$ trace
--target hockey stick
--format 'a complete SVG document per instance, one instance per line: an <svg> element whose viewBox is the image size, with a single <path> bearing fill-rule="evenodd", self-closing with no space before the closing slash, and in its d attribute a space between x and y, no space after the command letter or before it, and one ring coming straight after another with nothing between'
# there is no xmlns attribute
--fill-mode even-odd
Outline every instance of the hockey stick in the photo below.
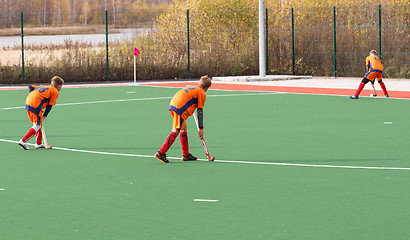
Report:
<svg viewBox="0 0 410 240"><path fill-rule="evenodd" d="M52 145L48 145L48 143L46 137L45 131L43 126L42 124L41 128L43 140L45 145L46 149L52 149Z"/></svg>
<svg viewBox="0 0 410 240"><path fill-rule="evenodd" d="M373 83L370 85L372 85L374 92L373 98L374 97L378 96L377 95L375 88Z"/></svg>
<svg viewBox="0 0 410 240"><path fill-rule="evenodd" d="M203 137L200 137L205 153L207 157L208 161L214 161L215 159L215 157L213 156L211 157L210 155L204 139ZM198 131L199 131L198 121L195 111L193 115L194 117L194 118Z"/></svg>

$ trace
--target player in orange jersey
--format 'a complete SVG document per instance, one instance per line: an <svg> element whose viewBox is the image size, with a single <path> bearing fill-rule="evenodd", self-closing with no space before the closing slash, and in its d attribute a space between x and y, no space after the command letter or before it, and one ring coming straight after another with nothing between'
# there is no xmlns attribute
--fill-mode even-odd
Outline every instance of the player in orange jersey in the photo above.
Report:
<svg viewBox="0 0 410 240"><path fill-rule="evenodd" d="M171 132L160 149L154 156L165 164L169 162L166 157L166 153L175 141L176 137L180 134L180 139L182 151L182 161L187 161L198 160L189 151L186 120L195 112L197 108L198 127L199 127L198 135L202 138L204 134L203 117L203 109L206 98L206 92L211 85L211 79L207 76L201 76L198 86L187 86L176 93L170 103L169 110L173 118L173 127Z"/></svg>
<svg viewBox="0 0 410 240"><path fill-rule="evenodd" d="M39 85L41 86L29 85L30 94L28 96L26 100L26 109L30 120L33 124L33 127L31 127L25 136L19 141L19 145L25 150L29 150L27 142L36 134L36 141L35 148L42 148L46 147L42 143L42 134L40 130L42 125L42 123L47 116L51 109L56 103L60 91L64 83L64 81L61 77L55 76L51 80L51 84L48 86ZM43 111L44 107L45 109L44 114Z"/></svg>
<svg viewBox="0 0 410 240"><path fill-rule="evenodd" d="M370 54L366 59L367 72L360 84L359 87L354 95L350 96L349 97L349 98L354 99L358 99L361 92L366 84L370 81L373 86L374 84L374 80L377 79L383 91L386 98L390 97L389 96L384 83L382 81L383 66L380 59L377 54L377 50L372 50L371 49Z"/></svg>

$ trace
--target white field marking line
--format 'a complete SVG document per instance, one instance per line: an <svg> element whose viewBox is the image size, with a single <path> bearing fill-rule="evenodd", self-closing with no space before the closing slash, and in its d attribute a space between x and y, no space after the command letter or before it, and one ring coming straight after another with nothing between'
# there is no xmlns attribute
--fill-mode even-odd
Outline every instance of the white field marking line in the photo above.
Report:
<svg viewBox="0 0 410 240"><path fill-rule="evenodd" d="M5 191L5 189L0 189L0 191Z"/></svg>
<svg viewBox="0 0 410 240"><path fill-rule="evenodd" d="M112 100L108 100L94 101L86 102L68 103L56 104L56 106L61 106L80 105L89 104L104 103L123 102L132 101L136 101L151 100L170 99L172 99L172 97L159 97L155 98L148 98L130 99L126 99ZM4 110L19 109L25 108L25 106L21 106L19 107L14 107L4 108L0 108L0 110Z"/></svg>
<svg viewBox="0 0 410 240"><path fill-rule="evenodd" d="M157 97L153 98L146 98L126 99L110 100L92 101L86 102L68 103L56 104L56 106L60 106L81 105L90 104L105 103L122 102L137 101L156 100L171 99L174 97ZM269 95L278 94L275 92L270 92L266 93L262 92L260 93L239 94L234 94L214 95L209 95L206 97L224 97L239 96L243 96L264 95ZM25 109L25 106L21 106L17 107L14 107L0 108L0 110L6 110L21 109Z"/></svg>
<svg viewBox="0 0 410 240"><path fill-rule="evenodd" d="M134 84L120 83L110 83L106 84L87 84L69 85L65 85L64 88L84 88L105 87L115 87L130 86L134 86ZM281 92L272 92L270 93L281 94L295 94L308 95L329 96L347 96L345 95L326 94L304 93ZM147 85L144 83L137 84L137 86L149 87L162 88L182 88L178 86L172 87L174 86L161 86L149 85L150 84L155 84L155 82L146 83L149 84ZM0 90L6 89L9 90L25 90L28 88L26 87L15 87L11 86L13 87L0 87ZM216 89L211 89L211 90L216 91L220 91L237 92L241 90L232 90ZM410 100L410 98L391 98L389 99ZM253 91L244 90L242 91L253 92L267 92L265 91L259 91L251 90ZM195 82L188 81L186 83L188 84L193 83L197 83ZM294 86L279 86L282 87L296 87ZM305 87L308 88L322 88L320 87ZM347 88L330 88L333 89L345 89ZM248 85L252 86L252 84L242 84L243 85ZM224 84L233 84L231 83L221 83ZM0 109L1 110L9 110L7 109ZM240 82L236 84L241 85ZM373 97L366 97L369 98L375 98ZM16 107L19 108L25 108L23 107ZM355 90L353 89L347 89L349 90ZM170 82L164 82L167 83L172 83ZM404 92L409 92L407 91L401 91ZM159 82L157 83L161 83L163 82ZM365 97L367 96L363 96L361 97ZM10 108L13 109L15 108Z"/></svg>
<svg viewBox="0 0 410 240"><path fill-rule="evenodd" d="M384 122L384 124L393 124L393 122Z"/></svg>
<svg viewBox="0 0 410 240"><path fill-rule="evenodd" d="M383 170L410 170L410 168L394 167L378 167L356 166L325 165L303 164L282 163L264 162L241 161L229 160L216 160L213 162L228 163L250 164L261 165L267 165L286 166L309 167L333 168L352 169L362 169ZM78 149L74 149L59 147L54 147L53 145L53 149L66 151L77 152L96 154L106 155L121 156L135 157L154 158L154 155L142 155L132 154L116 153L104 152L85 150ZM0 139L0 142L14 143L18 144L18 141L8 140L4 139ZM180 157L166 157L169 159L175 159L180 160ZM198 161L209 161L206 159L198 159ZM28 144L34 147L34 144Z"/></svg>
<svg viewBox="0 0 410 240"><path fill-rule="evenodd" d="M195 199L192 201L197 202L217 202L220 200L216 200L204 199Z"/></svg>

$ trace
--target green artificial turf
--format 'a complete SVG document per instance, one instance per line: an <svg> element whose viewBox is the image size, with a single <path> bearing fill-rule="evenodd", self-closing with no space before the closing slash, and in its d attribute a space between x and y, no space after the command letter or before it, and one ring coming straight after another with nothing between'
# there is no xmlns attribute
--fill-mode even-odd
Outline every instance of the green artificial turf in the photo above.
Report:
<svg viewBox="0 0 410 240"><path fill-rule="evenodd" d="M410 183L409 138L410 123L409 100L363 98L350 101L347 97L288 94L256 94L249 92L209 91L204 110L205 136L210 153L223 162L182 162L178 159L170 158L170 164L164 164L153 157L171 131L172 122L167 106L177 89L134 86L129 87L63 88L57 103L44 123L48 141L55 147L110 153L132 154L132 156L109 155L61 150L33 149L25 151L15 143L0 141L0 190L0 214L0 239L324 239L409 239L410 205ZM0 91L0 139L18 141L31 126L24 108L6 110L2 108L23 106L28 92L24 90ZM194 122L190 117L188 124L190 150L195 156L206 159ZM166 156L182 157L178 138ZM403 170L346 168L346 167L395 167ZM305 166L262 165L255 162L266 163L305 164ZM219 202L194 202L194 199L211 199ZM320 167L325 165L340 166L336 168ZM130 101L106 101L123 99Z"/></svg>

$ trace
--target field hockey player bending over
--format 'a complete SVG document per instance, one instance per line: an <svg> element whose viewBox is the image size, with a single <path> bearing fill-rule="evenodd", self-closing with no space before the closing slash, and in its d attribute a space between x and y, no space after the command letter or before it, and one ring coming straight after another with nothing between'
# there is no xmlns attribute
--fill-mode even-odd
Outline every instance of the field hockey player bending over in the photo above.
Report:
<svg viewBox="0 0 410 240"><path fill-rule="evenodd" d="M388 92L387 91L385 85L382 80L383 70L383 66L380 59L377 54L377 50L371 50L370 53L370 57L369 55L366 59L366 67L368 72L366 74L362 80L355 94L351 96L348 97L351 99L358 99L361 92L366 84L370 81L373 86L374 84L375 79L377 79L379 84L381 87L383 91L384 95L384 97L389 98Z"/></svg>
<svg viewBox="0 0 410 240"><path fill-rule="evenodd" d="M160 149L154 156L165 164L169 162L166 157L166 153L175 141L176 137L180 134L180 139L182 151L182 161L187 161L198 160L189 151L186 120L197 110L198 126L199 128L198 133L199 137L203 137L204 133L203 118L203 110L206 98L206 92L211 85L211 79L207 76L201 76L198 86L187 86L176 93L170 103L169 110L173 118L173 127L171 132Z"/></svg>
<svg viewBox="0 0 410 240"><path fill-rule="evenodd" d="M45 146L42 142L42 133L40 130L44 120L47 116L51 109L56 103L60 91L64 83L63 79L55 75L51 80L51 84L47 86L39 85L41 86L30 85L28 86L30 92L26 100L26 108L29 118L33 125L29 130L25 136L18 142L21 147L26 150L30 150L27 143L35 134L36 136L36 141L35 148L45 148ZM45 111L43 110L45 107Z"/></svg>

